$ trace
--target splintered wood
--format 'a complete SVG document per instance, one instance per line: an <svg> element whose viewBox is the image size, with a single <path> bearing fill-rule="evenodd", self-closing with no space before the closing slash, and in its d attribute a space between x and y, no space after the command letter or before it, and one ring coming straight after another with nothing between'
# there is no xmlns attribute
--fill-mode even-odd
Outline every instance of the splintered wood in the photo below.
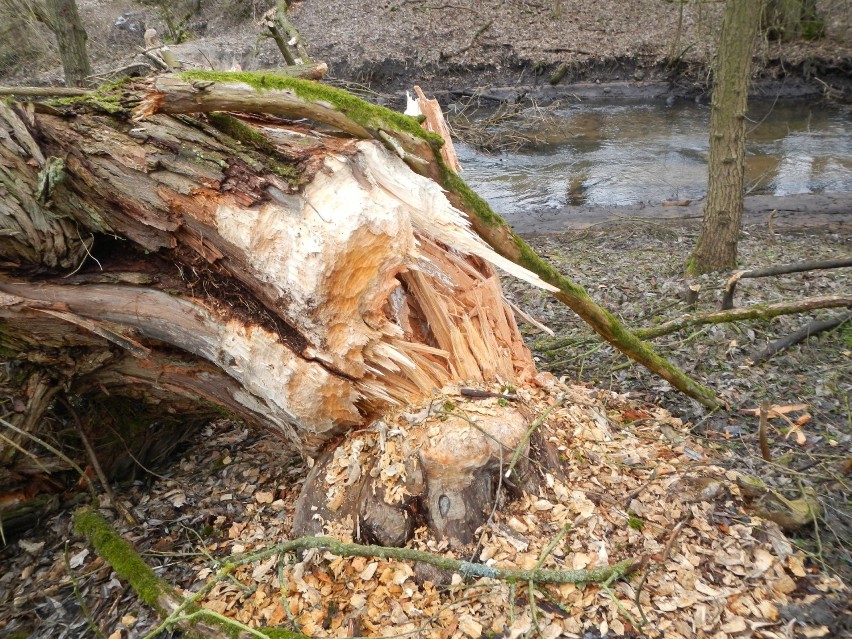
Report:
<svg viewBox="0 0 852 639"><path fill-rule="evenodd" d="M441 149L441 155L447 166L457 173L462 172L454 146L449 128L446 123L443 113L437 100L427 98L422 90L419 86L415 85L414 90L417 96L417 103L421 112L425 117L424 128L428 131L439 134L445 142Z"/></svg>
<svg viewBox="0 0 852 639"><path fill-rule="evenodd" d="M838 579L813 567L774 524L746 514L736 482L737 473L716 466L710 453L687 437L673 449L662 431L682 425L662 408L638 404L616 394L553 383L549 389L518 389L519 402L531 413L542 414L559 391L570 399L552 411L543 426L547 441L559 452L562 475L546 474L541 495L526 494L497 511L480 532L480 543L459 552L418 530L411 547L506 568L534 568L545 549L564 527L570 527L541 567L584 570L630 558L647 560L643 568L628 579L603 588L597 584L537 587L533 613L527 585L484 579L465 582L460 575L432 573L402 561L365 558L341 558L322 551L310 551L301 557L274 558L240 568L234 575L236 582L223 581L214 586L201 604L253 627L282 625L316 637L404 635L436 637L524 636L536 624L542 637L581 637L590 629L617 635L640 631L652 639L828 637L827 627L782 615L784 606L828 599L841 606L849 592ZM391 432L420 419L428 432L429 419L441 419L438 411L430 415L399 415L359 444L350 445L325 476L331 487L351 481L362 470L358 462L364 447L383 442L382 481L388 500L405 498L393 490L405 482L405 438ZM252 552L288 535L281 518L292 506L292 496L269 504L260 485L239 521L231 523L225 539L207 544L206 551L223 560L232 552ZM495 397L453 406L472 422L503 407L505 400ZM258 467L258 460L274 454L256 446L243 460L238 453L229 472L232 477ZM352 521L327 526L325 533L351 542ZM217 568L207 560L198 560L196 577L204 582ZM228 526L228 519L220 516L214 526Z"/></svg>

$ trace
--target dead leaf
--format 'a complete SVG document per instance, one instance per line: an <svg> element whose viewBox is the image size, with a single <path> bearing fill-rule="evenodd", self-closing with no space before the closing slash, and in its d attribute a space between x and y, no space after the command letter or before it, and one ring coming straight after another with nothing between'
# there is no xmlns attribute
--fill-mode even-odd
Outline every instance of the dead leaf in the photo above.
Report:
<svg viewBox="0 0 852 639"><path fill-rule="evenodd" d="M84 562L86 558L89 554L89 550L85 548L80 551L71 557L69 563L71 568L77 568L81 566Z"/></svg>
<svg viewBox="0 0 852 639"><path fill-rule="evenodd" d="M369 564L363 572L359 576L359 578L365 581L369 581L373 576L375 574L378 567L378 562L373 561Z"/></svg>
<svg viewBox="0 0 852 639"><path fill-rule="evenodd" d="M24 539L20 539L17 544L28 553L33 555L37 554L41 552L45 545L45 541L37 542L30 542Z"/></svg>

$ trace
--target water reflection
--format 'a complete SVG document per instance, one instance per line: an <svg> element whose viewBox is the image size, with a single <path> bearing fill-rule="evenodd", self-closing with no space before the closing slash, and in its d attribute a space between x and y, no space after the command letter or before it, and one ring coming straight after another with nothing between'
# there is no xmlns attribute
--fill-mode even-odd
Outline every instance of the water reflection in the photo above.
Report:
<svg viewBox="0 0 852 639"><path fill-rule="evenodd" d="M522 152L484 155L462 144L458 146L465 179L502 214L566 206L616 206L700 199L706 194L709 107L686 103L670 107L660 104L582 104L562 109L536 133L545 143ZM756 102L750 105L746 168L746 192L753 194L791 195L799 193L852 191L852 130L849 106L811 106L803 102Z"/></svg>

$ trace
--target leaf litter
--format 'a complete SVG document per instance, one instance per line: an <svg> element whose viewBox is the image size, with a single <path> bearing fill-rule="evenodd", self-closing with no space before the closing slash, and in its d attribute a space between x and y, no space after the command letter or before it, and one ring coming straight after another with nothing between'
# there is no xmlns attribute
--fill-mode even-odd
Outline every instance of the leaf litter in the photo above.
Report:
<svg viewBox="0 0 852 639"><path fill-rule="evenodd" d="M646 560L643 568L629 579L606 586L569 584L536 587L532 609L528 587L488 579L466 580L456 573L443 585L418 579L415 567L404 561L338 557L316 549L298 557L270 558L238 568L229 580L219 581L202 601L203 606L252 626L294 625L307 635L319 637L404 635L434 637L522 636L533 631L544 637L579 636L594 628L603 636L628 636L641 630L647 637L829 637L829 627L782 617L782 607L819 598L843 602L849 593L839 579L814 567L784 536L777 525L746 513L737 483L738 473L717 464L716 453L686 435L674 447L664 432L667 427L683 433L683 423L662 408L607 391L550 382L551 388L519 389L518 395L534 414L543 414L557 392L568 393L569 400L549 413L543 433L560 454L561 474L545 474L542 495L526 495L498 510L483 531L473 559L495 567L535 568L543 551L564 528L569 529L551 551L541 568L586 569L630 558ZM224 421L208 428L175 468L173 477L133 488L121 496L144 523L140 529L116 524L168 580L191 593L205 584L231 554L256 551L288 537L295 499L306 470L300 466L282 466L276 440L266 436L256 437ZM86 554L78 541L68 548L85 599L103 628L122 637L141 636L153 620L118 584L99 558ZM43 610L45 599L72 600L61 551L25 575L20 561L8 561L4 585L15 593L18 614L29 606ZM455 551L419 530L411 546L464 559L471 549ZM404 465L401 449L386 442L383 466ZM348 543L354 526L334 524L325 532ZM351 474L349 462L329 482L346 484ZM497 406L498 397L477 402L481 412ZM61 514L50 527L61 530L68 517ZM35 549L31 539L21 547Z"/></svg>
<svg viewBox="0 0 852 639"><path fill-rule="evenodd" d="M541 568L588 569L630 558L645 560L642 568L626 580L608 584L538 586L531 597L527 585L449 575L439 583L421 578L417 566L394 560L337 557L321 551L247 564L212 588L202 605L252 626L296 627L310 636L399 636L458 637L503 636L714 637L841 637L848 587L814 555L800 551L775 524L749 512L742 487L744 472L753 473L756 461L718 443L756 445L745 435L711 436L737 425L737 416L717 426L652 380L644 393L596 389L553 381L552 387L517 391L532 414L542 414L560 391L570 399L549 413L543 432L559 453L562 473L545 474L542 495L525 494L495 511L475 549L455 549L418 531L411 547L501 567L532 568L561 530L568 529L544 560ZM276 439L224 421L208 426L164 478L135 483L116 495L144 523L133 528L115 518L114 524L161 576L188 594L204 586L231 554L251 552L289 538L295 500L308 469L298 460L283 460ZM54 516L26 539L5 548L0 559L0 635L35 627L31 637L77 637L87 632L88 625L74 592L74 581L91 617L110 638L142 636L157 624L154 616L71 531L69 512ZM831 396L778 391L773 386L774 422L791 421L805 431L809 446L818 437L849 445L825 420L832 414ZM405 424L388 422L373 444L383 447L381 466L389 500L401 498L392 490L405 482L402 450L388 434ZM359 438L350 440L326 480L332 491L367 471ZM729 354L712 381L730 380L733 407L753 408L760 398L734 382L737 360ZM325 533L349 542L354 524L332 526ZM688 424L648 400L664 401L690 420ZM653 272L659 286L676 287L659 266ZM828 274L828 285L809 280L820 289L837 287L838 274ZM775 447L797 447L796 438L777 437ZM726 334L715 341L727 352L731 327L721 328ZM500 400L493 397L476 403L485 412ZM552 309L538 317L557 327ZM591 362L586 370L598 375L602 364ZM640 286L625 278L620 287ZM771 360L762 370L775 374Z"/></svg>

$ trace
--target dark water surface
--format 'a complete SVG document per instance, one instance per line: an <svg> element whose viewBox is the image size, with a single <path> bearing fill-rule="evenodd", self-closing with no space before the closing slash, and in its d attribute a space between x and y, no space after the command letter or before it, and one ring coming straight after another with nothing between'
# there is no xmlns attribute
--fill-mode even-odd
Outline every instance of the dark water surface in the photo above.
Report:
<svg viewBox="0 0 852 639"><path fill-rule="evenodd" d="M558 109L544 120L533 125L540 144L517 152L481 153L462 143L457 146L465 180L510 222L537 213L552 216L562 209L567 216L577 209L650 206L668 200L698 200L706 195L709 116L709 106L685 102L667 106L663 103L615 103L585 102ZM852 193L852 107L818 104L803 101L753 102L750 106L748 128L746 194L784 196L809 193Z"/></svg>

